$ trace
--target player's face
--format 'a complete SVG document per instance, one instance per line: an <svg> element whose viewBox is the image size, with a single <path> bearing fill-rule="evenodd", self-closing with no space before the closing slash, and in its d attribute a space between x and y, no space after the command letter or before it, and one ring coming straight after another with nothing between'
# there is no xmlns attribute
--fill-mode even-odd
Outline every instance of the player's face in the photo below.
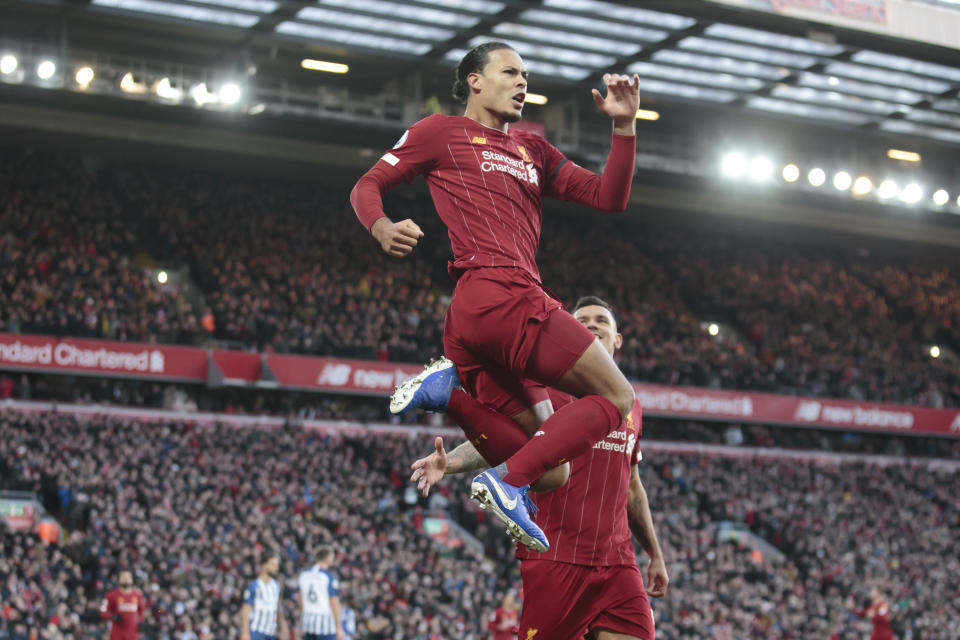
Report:
<svg viewBox="0 0 960 640"><path fill-rule="evenodd" d="M119 588L124 589L128 589L132 588L133 584L132 575L130 572L121 572L118 577L118 584Z"/></svg>
<svg viewBox="0 0 960 640"><path fill-rule="evenodd" d="M520 120L527 89L527 73L520 55L510 49L499 49L488 53L487 62L481 74L477 74L476 85L481 91L475 97L480 100L482 108L493 113L504 122L515 122Z"/></svg>
<svg viewBox="0 0 960 640"><path fill-rule="evenodd" d="M265 563L264 567L266 571L269 576L274 577L278 574L279 570L279 558L271 558Z"/></svg>
<svg viewBox="0 0 960 640"><path fill-rule="evenodd" d="M612 355L622 344L622 335L618 333L616 323L610 311L599 305L588 305L576 310L574 317L599 339L604 348Z"/></svg>

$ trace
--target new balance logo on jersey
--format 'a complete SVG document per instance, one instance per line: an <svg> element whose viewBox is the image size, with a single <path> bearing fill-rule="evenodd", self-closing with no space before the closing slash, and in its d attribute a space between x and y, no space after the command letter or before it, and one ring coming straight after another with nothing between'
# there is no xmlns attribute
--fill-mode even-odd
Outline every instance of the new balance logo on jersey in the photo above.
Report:
<svg viewBox="0 0 960 640"><path fill-rule="evenodd" d="M487 141L485 137L475 136L474 136L471 141L472 144L486 145Z"/></svg>

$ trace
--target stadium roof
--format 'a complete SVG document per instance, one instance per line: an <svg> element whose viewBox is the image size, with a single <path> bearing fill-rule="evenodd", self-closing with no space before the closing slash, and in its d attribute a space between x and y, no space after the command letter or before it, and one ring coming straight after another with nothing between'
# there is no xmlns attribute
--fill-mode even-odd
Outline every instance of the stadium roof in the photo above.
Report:
<svg viewBox="0 0 960 640"><path fill-rule="evenodd" d="M960 65L956 51L819 26L812 30L809 23L739 11L700 1L676 2L617 3L598 0L320 0L313 2L282 0L88 0L82 4L66 0L16 0L2 35L11 37L19 25L36 31L38 24L68 28L72 45L77 34L104 48L124 43L202 57L223 56L225 50L263 46L353 56L380 63L387 69L458 60L469 47L487 40L503 40L522 54L537 85L591 85L605 71L628 71L641 75L643 93L667 99L706 105L726 104L743 110L850 127L862 127L960 145Z"/></svg>

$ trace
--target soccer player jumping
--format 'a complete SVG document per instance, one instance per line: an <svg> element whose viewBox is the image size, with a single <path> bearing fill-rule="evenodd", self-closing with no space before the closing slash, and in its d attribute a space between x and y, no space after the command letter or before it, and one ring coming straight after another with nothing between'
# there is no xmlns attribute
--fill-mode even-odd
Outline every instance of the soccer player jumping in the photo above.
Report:
<svg viewBox="0 0 960 640"><path fill-rule="evenodd" d="M444 410L456 420L467 415L473 423L502 420L528 425L543 420L535 436L501 466L484 472L473 481L473 495L506 522L508 531L531 549L546 551L546 537L529 516L528 486L545 472L585 452L623 421L634 405L634 391L603 346L543 286L535 259L541 231L543 195L617 213L626 208L635 167L635 118L639 102L639 77L605 74L606 96L593 89L596 106L613 120L612 146L602 176L577 166L539 135L509 129L509 124L520 120L527 89L527 73L521 58L507 43L482 43L466 54L458 66L453 95L467 104L464 116L431 115L410 127L395 145L355 185L350 199L358 217L387 253L400 258L409 254L424 234L410 218L393 223L383 211L383 195L391 189L424 174L438 213L447 227L454 256L448 267L457 284L446 317L444 335L445 360L429 367L395 397L390 409L398 413L415 407ZM578 399L551 415L547 386L570 394Z"/></svg>

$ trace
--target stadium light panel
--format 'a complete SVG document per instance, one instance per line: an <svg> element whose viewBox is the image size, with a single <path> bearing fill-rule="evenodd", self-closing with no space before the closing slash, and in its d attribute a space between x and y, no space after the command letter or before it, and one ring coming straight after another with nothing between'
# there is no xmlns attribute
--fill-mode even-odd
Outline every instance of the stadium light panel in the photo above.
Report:
<svg viewBox="0 0 960 640"><path fill-rule="evenodd" d="M242 96L242 89L235 83L230 82L223 84L219 91L219 98L222 103L228 106L236 105L240 100Z"/></svg>
<svg viewBox="0 0 960 640"><path fill-rule="evenodd" d="M360 11L376 15L387 15L402 19L414 20L425 23L460 28L469 28L474 26L481 20L477 16L419 6L403 4L386 0L322 0L322 5L344 8L355 11Z"/></svg>
<svg viewBox="0 0 960 640"><path fill-rule="evenodd" d="M217 102L217 95L210 93L205 83L199 83L191 88L189 93L197 106L201 107L209 103Z"/></svg>
<svg viewBox="0 0 960 640"><path fill-rule="evenodd" d="M921 155L916 152L909 151L891 148L887 152L887 156L892 159L910 162L921 162Z"/></svg>
<svg viewBox="0 0 960 640"><path fill-rule="evenodd" d="M859 176L853 183L852 191L855 196L864 196L871 192L873 188L873 184L870 178L866 176Z"/></svg>
<svg viewBox="0 0 960 640"><path fill-rule="evenodd" d="M140 94L146 93L147 89L145 83L137 82L131 72L127 72L122 78L120 84L121 90L127 93Z"/></svg>
<svg viewBox="0 0 960 640"><path fill-rule="evenodd" d="M936 345L932 345L929 349L929 353L932 358L936 359L940 357L941 351L940 347Z"/></svg>
<svg viewBox="0 0 960 640"><path fill-rule="evenodd" d="M525 103L528 103L536 105L545 105L548 101L548 97L544 95L535 93L527 93L525 99Z"/></svg>
<svg viewBox="0 0 960 640"><path fill-rule="evenodd" d="M811 185L815 187L819 187L823 185L826 179L826 175L823 169L816 167L809 171L807 177L808 181Z"/></svg>
<svg viewBox="0 0 960 640"><path fill-rule="evenodd" d="M665 31L618 22L572 15L553 11L537 9L527 9L520 14L520 19L526 22L532 22L553 27L562 27L597 33L607 37L614 36L632 41L653 42L660 42L670 35Z"/></svg>
<svg viewBox="0 0 960 640"><path fill-rule="evenodd" d="M13 73L19 67L19 62L15 55L9 54L4 54L0 59L0 73L7 75Z"/></svg>
<svg viewBox="0 0 960 640"><path fill-rule="evenodd" d="M172 87L169 77L164 77L156 83L155 90L158 98L169 101L178 101L182 99L183 93L182 89Z"/></svg>
<svg viewBox="0 0 960 640"><path fill-rule="evenodd" d="M523 58L531 57L554 63L585 66L595 69L609 67L616 63L618 57L594 53L589 53L573 49L545 44L535 43L512 39L501 36L478 36L470 40L470 47L492 41L501 41L505 42L515 49Z"/></svg>
<svg viewBox="0 0 960 640"><path fill-rule="evenodd" d="M936 78L945 78L954 82L960 82L960 69L944 65L868 50L861 50L853 54L851 58L854 62L863 63L909 73L930 76Z"/></svg>
<svg viewBox="0 0 960 640"><path fill-rule="evenodd" d="M792 68L806 69L816 64L819 60L812 56L777 50L697 36L689 36L680 41L677 46L682 49L696 51L710 55L719 55L755 61L761 63Z"/></svg>
<svg viewBox="0 0 960 640"><path fill-rule="evenodd" d="M893 180L887 179L880 183L877 193L878 197L882 200L887 200L897 196L899 192L899 187Z"/></svg>
<svg viewBox="0 0 960 640"><path fill-rule="evenodd" d="M645 62L638 62L627 66L628 73L636 73L643 77L655 77L686 84L701 85L746 92L754 91L763 87L765 83L757 78L739 76L730 74L681 68L670 65L664 65Z"/></svg>
<svg viewBox="0 0 960 640"><path fill-rule="evenodd" d="M259 22L261 16L237 11L223 10L172 1L160 0L91 0L91 5L95 7L114 10L146 14L153 17L164 17L199 22L205 22L234 27L249 28ZM208 4L213 4L235 8L241 8L234 3L228 5L227 1L209 0ZM262 13L271 13L279 4L271 0L259 0L268 3L274 8Z"/></svg>
<svg viewBox="0 0 960 640"><path fill-rule="evenodd" d="M832 181L833 185L837 190L844 191L850 189L852 182L852 177L847 171L840 171L835 174Z"/></svg>
<svg viewBox="0 0 960 640"><path fill-rule="evenodd" d="M826 56L835 56L845 51L843 46L822 42L809 39L722 23L717 23L709 26L704 33L709 36L781 49L807 54Z"/></svg>
<svg viewBox="0 0 960 640"><path fill-rule="evenodd" d="M657 121L660 117L659 112L652 110L638 109L637 113L635 117L640 120Z"/></svg>
<svg viewBox="0 0 960 640"><path fill-rule="evenodd" d="M955 144L960 144L960 131L951 129L947 129L919 124L915 122L902 120L886 120L880 123L880 129L886 131L909 135L917 135Z"/></svg>
<svg viewBox="0 0 960 640"><path fill-rule="evenodd" d="M621 5L599 0L543 0L544 6L558 9L583 12L606 17L613 20L645 24L672 30L686 29L696 24L696 20L688 17L640 8L626 7Z"/></svg>
<svg viewBox="0 0 960 640"><path fill-rule="evenodd" d="M448 9L456 9L493 14L500 12L505 7L504 3L491 0L419 0L424 4L438 5Z"/></svg>
<svg viewBox="0 0 960 640"><path fill-rule="evenodd" d="M43 60L38 65L36 69L37 76L42 80L49 80L56 74L56 64L50 60Z"/></svg>
<svg viewBox="0 0 960 640"><path fill-rule="evenodd" d="M795 164L790 163L784 166L782 170L782 176L785 181L789 183L793 183L797 181L800 176L800 172L799 167Z"/></svg>
<svg viewBox="0 0 960 640"><path fill-rule="evenodd" d="M932 194L932 199L935 205L940 206L946 205L950 198L948 192L944 189L939 189Z"/></svg>
<svg viewBox="0 0 960 640"><path fill-rule="evenodd" d="M86 66L77 70L75 76L75 80L81 89L86 89L94 79L95 73L91 67Z"/></svg>
<svg viewBox="0 0 960 640"><path fill-rule="evenodd" d="M914 204L920 201L923 196L923 189L918 183L910 183L900 192L900 199L905 203L910 204Z"/></svg>
<svg viewBox="0 0 960 640"><path fill-rule="evenodd" d="M317 42L334 42L359 47L389 51L395 54L406 54L423 55L432 49L434 45L423 42L417 42L407 39L360 32L341 28L329 27L317 24L309 24L293 21L283 21L275 29L276 33Z"/></svg>
<svg viewBox="0 0 960 640"><path fill-rule="evenodd" d="M747 162L742 154L735 152L727 153L722 159L721 164L721 172L726 176L732 178L738 178L744 175L747 169Z"/></svg>
<svg viewBox="0 0 960 640"><path fill-rule="evenodd" d="M651 93L694 100L699 100L722 103L728 103L737 99L738 94L730 90L695 86L681 83L664 81L645 77L641 82L644 93Z"/></svg>
<svg viewBox="0 0 960 640"><path fill-rule="evenodd" d="M841 109L812 104L793 102L788 100L776 99L763 96L753 96L748 98L747 103L748 108L774 113L780 115L821 120L835 121L859 126L870 122L874 119L869 115Z"/></svg>
<svg viewBox="0 0 960 640"><path fill-rule="evenodd" d="M921 93L900 88L862 82L850 79L808 72L802 72L797 80L799 85L828 91L832 91L881 100L894 103L912 105L924 100L925 96Z"/></svg>
<svg viewBox="0 0 960 640"><path fill-rule="evenodd" d="M871 82L926 93L941 94L950 89L950 84L943 81L871 66L842 62L834 62L827 65L824 71L830 75L842 76L865 82Z"/></svg>
<svg viewBox="0 0 960 640"><path fill-rule="evenodd" d="M735 59L730 57L710 55L672 49L665 49L654 52L652 59L656 62L665 63L698 69L703 69L732 74L748 76L769 80L779 80L789 75L789 70L775 66L765 65L755 62Z"/></svg>
<svg viewBox="0 0 960 640"><path fill-rule="evenodd" d="M877 114L889 115L898 111L898 105L880 100L850 96L834 91L825 91L809 87L785 85L777 85L771 92L771 97L802 102L807 102L827 106L831 106Z"/></svg>
<svg viewBox="0 0 960 640"><path fill-rule="evenodd" d="M303 59L301 62L301 67L305 69L340 74L346 74L349 70L349 66L345 64L312 59Z"/></svg>
<svg viewBox="0 0 960 640"><path fill-rule="evenodd" d="M609 36L605 37L590 36L554 29L506 22L498 24L493 27L494 33L541 42L546 42L581 49L586 51L610 54L619 57L633 56L640 52L642 47L634 41L621 41L611 40Z"/></svg>
<svg viewBox="0 0 960 640"><path fill-rule="evenodd" d="M759 156L752 159L749 166L749 176L753 181L760 182L764 182L768 180L772 177L774 170L774 166L770 159L764 156Z"/></svg>
<svg viewBox="0 0 960 640"><path fill-rule="evenodd" d="M457 33L453 30L431 26L417 24L396 19L392 13L386 14L390 18L380 18L369 15L345 12L313 6L308 6L301 9L297 14L297 19L317 24L331 26L338 26L351 29L372 30L406 38L434 41L445 41L450 39Z"/></svg>

